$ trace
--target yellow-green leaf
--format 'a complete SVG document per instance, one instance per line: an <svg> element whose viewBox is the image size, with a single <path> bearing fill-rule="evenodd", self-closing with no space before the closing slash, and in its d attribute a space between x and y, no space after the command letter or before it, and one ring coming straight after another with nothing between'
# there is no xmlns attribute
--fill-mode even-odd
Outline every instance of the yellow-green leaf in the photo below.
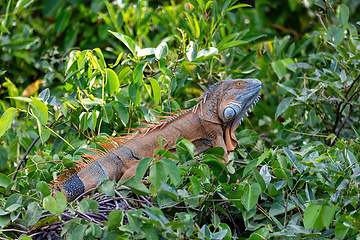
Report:
<svg viewBox="0 0 360 240"><path fill-rule="evenodd" d="M1 117L0 120L0 136L2 136L9 128L17 112L17 109L11 107L7 109Z"/></svg>
<svg viewBox="0 0 360 240"><path fill-rule="evenodd" d="M32 107L33 112L36 118L39 120L42 125L46 125L47 124L48 116L48 109L46 105L41 101L39 100L33 99L30 103L30 104Z"/></svg>

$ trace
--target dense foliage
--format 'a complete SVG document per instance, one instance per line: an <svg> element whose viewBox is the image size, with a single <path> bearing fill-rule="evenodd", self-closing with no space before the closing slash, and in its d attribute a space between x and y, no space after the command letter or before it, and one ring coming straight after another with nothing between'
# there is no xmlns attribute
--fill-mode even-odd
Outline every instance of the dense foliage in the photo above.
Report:
<svg viewBox="0 0 360 240"><path fill-rule="evenodd" d="M360 181L359 65L360 55L359 23L356 18L360 8L359 1L277 1L257 0L252 5L228 0L215 1L191 0L187 2L139 1L53 1L11 0L0 2L0 96L0 215L1 239L55 236L59 233L53 226L61 226L61 236L70 239L224 239L317 238L355 239L360 237L359 187ZM62 193L52 194L48 184L66 169L71 168L90 147L97 148L97 142L159 120L158 116L190 107L197 103L186 101L198 97L212 84L227 78L258 78L263 84L261 100L237 130L238 146L226 166L217 159L223 149L215 149L194 158L192 143L179 138L176 156L160 148L155 158L142 160L134 179L117 183L107 181L100 186L98 194L67 204ZM100 222L91 217L101 213L106 193L111 198L116 196L126 203L127 208L114 210ZM144 177L151 181L149 186L138 181Z"/></svg>

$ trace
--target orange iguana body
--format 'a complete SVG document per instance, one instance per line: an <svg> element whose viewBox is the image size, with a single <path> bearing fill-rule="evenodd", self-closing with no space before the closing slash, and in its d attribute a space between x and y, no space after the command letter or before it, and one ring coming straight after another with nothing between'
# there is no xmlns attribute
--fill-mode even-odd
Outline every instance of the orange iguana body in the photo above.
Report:
<svg viewBox="0 0 360 240"><path fill-rule="evenodd" d="M195 155L203 152L213 147L222 147L225 151L224 157L227 159L228 153L234 150L237 144L237 140L234 132L240 123L242 117L258 99L261 87L261 82L256 79L237 79L235 80L226 80L216 83L205 93L199 98L200 102L194 107L184 111L180 114L173 117L167 121L153 127L140 131L129 137L123 138L112 138L113 143L105 143L101 144L105 151L94 149L92 150L98 155L92 155L86 154L82 157L87 160L87 163L79 162L75 173L65 173L53 182L56 189L62 192L66 197L68 201L72 201L85 192L93 188L105 177L111 180L115 179L117 181L123 178L135 176L136 168L140 160L147 157L152 157L155 150L159 148L159 137L164 138L166 149L173 149L178 138L185 138L192 142L196 148Z"/></svg>

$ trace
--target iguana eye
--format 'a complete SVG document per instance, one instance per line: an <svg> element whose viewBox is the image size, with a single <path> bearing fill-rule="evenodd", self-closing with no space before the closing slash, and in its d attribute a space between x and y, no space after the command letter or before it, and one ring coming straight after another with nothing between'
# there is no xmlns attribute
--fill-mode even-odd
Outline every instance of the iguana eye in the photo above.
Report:
<svg viewBox="0 0 360 240"><path fill-rule="evenodd" d="M230 120L231 119L236 115L236 112L234 108L232 107L226 107L223 112L223 115L226 120Z"/></svg>

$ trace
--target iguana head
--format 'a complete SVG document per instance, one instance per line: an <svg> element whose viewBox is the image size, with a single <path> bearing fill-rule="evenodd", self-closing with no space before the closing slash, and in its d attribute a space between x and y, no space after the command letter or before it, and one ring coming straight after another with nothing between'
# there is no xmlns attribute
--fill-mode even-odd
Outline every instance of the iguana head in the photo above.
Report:
<svg viewBox="0 0 360 240"><path fill-rule="evenodd" d="M211 87L208 92L204 94L203 105L204 111L202 115L203 119L215 123L222 124L224 131L224 139L228 151L233 151L238 143L234 132L240 123L243 115L258 101L261 87L261 82L256 79L231 79L229 80L225 80L218 83Z"/></svg>

